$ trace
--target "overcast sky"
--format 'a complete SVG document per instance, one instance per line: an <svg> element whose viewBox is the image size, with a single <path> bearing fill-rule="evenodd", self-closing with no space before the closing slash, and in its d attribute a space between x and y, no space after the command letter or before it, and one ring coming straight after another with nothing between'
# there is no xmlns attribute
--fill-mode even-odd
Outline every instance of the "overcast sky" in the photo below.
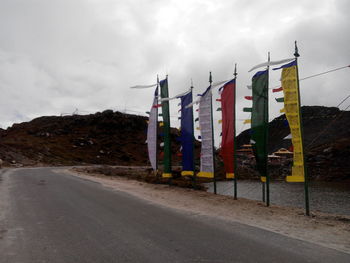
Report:
<svg viewBox="0 0 350 263"><path fill-rule="evenodd" d="M232 77L234 63L238 64L237 92L239 119L249 118L249 114L240 112L244 106L250 106L250 102L244 101L243 96L250 95L246 87L253 75L247 71L254 65L265 61L270 50L272 61L292 57L294 50L294 40L298 40L300 55L300 78L350 64L350 1L346 0L283 0L246 1L226 0L176 0L172 1L160 0L149 1L129 0L0 0L0 102L0 125L5 128L15 122L26 121L42 115L59 115L63 113L72 113L76 108L83 114L109 109L130 110L142 112L148 111L152 100L153 90L129 90L130 85L155 83L157 74L162 78L169 74L169 94L173 96L188 89L192 77L196 94L201 93L208 85L208 72L212 71L214 81L224 80ZM301 82L302 105L336 106L349 92L350 68ZM177 126L177 100L170 104L173 120L172 126ZM281 105L270 101L271 118L277 117ZM280 72L272 72L270 86L278 86ZM242 129L242 121L238 120L238 128Z"/></svg>

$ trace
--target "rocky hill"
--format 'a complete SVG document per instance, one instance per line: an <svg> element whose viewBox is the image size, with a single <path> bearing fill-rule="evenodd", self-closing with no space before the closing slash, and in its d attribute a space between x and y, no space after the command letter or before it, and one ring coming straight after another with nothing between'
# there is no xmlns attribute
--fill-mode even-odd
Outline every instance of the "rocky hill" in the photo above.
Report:
<svg viewBox="0 0 350 263"><path fill-rule="evenodd" d="M16 124L6 130L0 130L0 158L9 164L16 165L66 165L89 164L132 165L145 165L149 164L148 159L146 141L147 117L125 114L109 110L103 112L89 115L57 116L41 117L28 122ZM175 162L179 162L178 150L180 146L176 139L178 133L178 129L172 129L171 132L173 143L173 158Z"/></svg>
<svg viewBox="0 0 350 263"><path fill-rule="evenodd" d="M310 176L315 179L319 178L323 180L338 179L350 179L350 111L342 111L334 107L308 106L303 106L302 112L304 127L304 142ZM283 147L288 149L291 145L291 140L283 139L291 133L287 124L285 115L281 115L269 123L269 139L268 144L269 152L271 153ZM238 137L237 142L238 146L249 143L250 139L250 129L243 131Z"/></svg>

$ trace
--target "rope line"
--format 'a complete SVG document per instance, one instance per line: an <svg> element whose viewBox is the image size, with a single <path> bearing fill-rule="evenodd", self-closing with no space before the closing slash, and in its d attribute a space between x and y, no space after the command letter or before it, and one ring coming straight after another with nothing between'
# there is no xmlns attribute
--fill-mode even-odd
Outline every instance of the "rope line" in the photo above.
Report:
<svg viewBox="0 0 350 263"><path fill-rule="evenodd" d="M350 67L350 65L345 66L334 69L330 70L320 73L309 76L299 79L301 82L301 80L305 80L311 78L323 75L336 71L346 68Z"/></svg>
<svg viewBox="0 0 350 263"><path fill-rule="evenodd" d="M312 75L302 78L299 79L299 81L301 81L315 77L327 74L333 72L343 69L348 68L350 68L350 65L346 65L348 66L344 66L334 69L319 73ZM279 85L275 86L271 88L268 89L273 89L278 88L282 85Z"/></svg>
<svg viewBox="0 0 350 263"><path fill-rule="evenodd" d="M345 109L344 111L340 111L342 112L332 121L322 130L318 134L306 147L308 150L316 141L316 140L320 138L320 136L324 134L327 129L328 131L328 129L335 121L339 119L350 106L349 104ZM339 103L337 107L338 107L342 104L349 98L350 98L350 95L349 95Z"/></svg>
<svg viewBox="0 0 350 263"><path fill-rule="evenodd" d="M336 107L338 107L346 101L350 96L350 93L346 98L341 101Z"/></svg>

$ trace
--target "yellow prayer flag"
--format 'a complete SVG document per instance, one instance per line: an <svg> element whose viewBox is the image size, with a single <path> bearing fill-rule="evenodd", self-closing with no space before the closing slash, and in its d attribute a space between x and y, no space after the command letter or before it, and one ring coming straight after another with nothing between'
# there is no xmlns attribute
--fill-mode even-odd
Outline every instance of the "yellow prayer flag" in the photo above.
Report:
<svg viewBox="0 0 350 263"><path fill-rule="evenodd" d="M292 175L286 178L287 182L305 182L304 167L304 161L302 141L301 132L301 120L299 112L299 99L298 86L297 71L297 67L295 64L294 66L283 68L282 73L282 84L284 95L284 110L287 119L290 126L291 133L293 146L293 158Z"/></svg>

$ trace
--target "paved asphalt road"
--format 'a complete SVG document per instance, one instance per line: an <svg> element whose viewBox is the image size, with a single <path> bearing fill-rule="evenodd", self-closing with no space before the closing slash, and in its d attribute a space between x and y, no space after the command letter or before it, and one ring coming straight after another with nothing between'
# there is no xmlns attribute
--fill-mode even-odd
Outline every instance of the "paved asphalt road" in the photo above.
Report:
<svg viewBox="0 0 350 263"><path fill-rule="evenodd" d="M123 193L104 187L99 184L54 171L50 168L1 170L0 182L0 262L12 263L31 262L56 262L69 263L90 262L94 263L103 262L109 263L116 262L268 262L350 262L350 255L253 227L183 212L155 205Z"/></svg>

